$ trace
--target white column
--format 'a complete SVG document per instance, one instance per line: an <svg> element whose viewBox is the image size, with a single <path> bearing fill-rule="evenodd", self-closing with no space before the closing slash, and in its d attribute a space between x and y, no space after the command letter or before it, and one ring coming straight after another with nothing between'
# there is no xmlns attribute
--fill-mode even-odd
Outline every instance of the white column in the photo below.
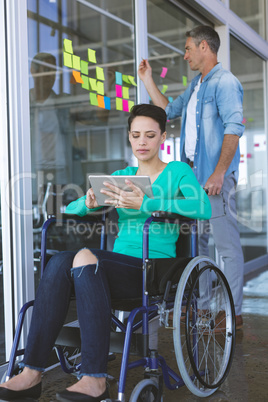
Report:
<svg viewBox="0 0 268 402"><path fill-rule="evenodd" d="M221 25L219 26L215 26L216 31L219 35L221 43L218 53L218 61L222 63L223 68L230 70L230 38L229 29L228 25Z"/></svg>
<svg viewBox="0 0 268 402"><path fill-rule="evenodd" d="M0 0L1 19L5 19L5 23L1 24L1 31L5 25L6 46L5 53L1 59L1 85L5 86L3 94L1 90L1 101L0 108L4 110L3 122L3 130L1 135L6 154L3 162L1 158L1 167L4 162L4 173L1 191L2 199L3 236L5 291L5 305L6 331L10 329L9 320L17 320L18 312L25 302L34 298L33 244L31 171L29 85L27 27L27 0ZM6 338L7 346L7 357L9 354L12 337ZM27 332L29 322L26 320L23 335ZM13 310L8 312L13 303ZM2 45L0 51L3 52ZM9 164L9 168L5 165Z"/></svg>
<svg viewBox="0 0 268 402"><path fill-rule="evenodd" d="M138 67L142 59L148 59L148 48L147 25L147 0L135 0L135 50L136 72L138 69ZM137 103L149 103L149 96L146 90L144 85L137 75Z"/></svg>

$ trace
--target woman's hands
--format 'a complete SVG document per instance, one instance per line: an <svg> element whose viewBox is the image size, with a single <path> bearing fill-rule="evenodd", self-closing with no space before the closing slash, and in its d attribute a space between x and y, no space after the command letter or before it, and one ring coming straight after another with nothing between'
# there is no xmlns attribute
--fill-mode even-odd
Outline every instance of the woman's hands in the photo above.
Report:
<svg viewBox="0 0 268 402"><path fill-rule="evenodd" d="M86 196L86 198L85 203L87 207L88 208L90 209L99 207L99 206L95 198L95 196L92 188L91 188L87 191Z"/></svg>
<svg viewBox="0 0 268 402"><path fill-rule="evenodd" d="M112 205L118 208L134 209L139 210L141 206L143 201L144 195L143 191L138 187L133 184L130 180L126 179L125 182L127 186L132 190L128 191L123 190L118 187L111 184L107 182L102 183L108 188L108 190L104 189L101 190L101 193L105 194L110 198L106 200L107 205Z"/></svg>

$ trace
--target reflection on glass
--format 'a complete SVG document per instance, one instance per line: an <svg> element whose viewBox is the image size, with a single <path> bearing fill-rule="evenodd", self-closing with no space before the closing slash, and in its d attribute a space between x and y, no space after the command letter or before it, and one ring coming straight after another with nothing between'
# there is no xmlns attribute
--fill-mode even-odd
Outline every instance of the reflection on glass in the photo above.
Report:
<svg viewBox="0 0 268 402"><path fill-rule="evenodd" d="M266 35L266 25L265 25L266 7L265 0L251 1L253 0L229 0L229 8L233 11L261 36L265 39Z"/></svg>
<svg viewBox="0 0 268 402"><path fill-rule="evenodd" d="M147 5L148 29L148 33L154 36L160 40L166 42L167 46L160 43L150 37L148 39L149 61L152 68L154 80L158 87L168 98L170 102L186 90L188 84L196 74L190 69L188 64L184 60L184 53L186 37L185 33L201 23L173 5L166 2L154 0L148 0ZM180 135L180 119L167 123L167 129L168 136L171 142L169 149L167 143L162 152L161 158L166 161L172 160L172 157L177 160L181 159L178 150L178 145L174 146L176 140ZM171 45L179 51L168 48L168 45Z"/></svg>
<svg viewBox="0 0 268 402"><path fill-rule="evenodd" d="M4 305L3 286L3 266L2 245L2 230L1 209L1 205L0 208L0 364L4 362L5 362L5 338L4 317Z"/></svg>
<svg viewBox="0 0 268 402"><path fill-rule="evenodd" d="M125 111L129 102L136 103L136 76L134 60L133 26L129 26L133 19L132 1L96 1L85 3L73 0L64 0L51 4L47 1L38 2L39 8L33 13L33 1L29 0L28 27L31 134L33 189L34 246L36 285L39 280L40 235L42 224L48 214L60 214L70 201L84 194L88 188L88 173L111 173L126 166L129 146L126 140L128 115ZM126 88L119 99L117 87L118 73L123 77L134 76L134 83L124 81L121 86ZM90 79L102 83L103 89L89 86ZM92 4L109 12L110 18L92 8ZM60 249L55 236L54 241L49 246L54 250ZM94 52L96 61L88 60L89 48ZM104 77L96 76L98 68L102 69ZM102 103L104 98L109 99L110 107ZM120 23L114 16L118 17L128 23ZM71 46L66 49L66 39Z"/></svg>
<svg viewBox="0 0 268 402"><path fill-rule="evenodd" d="M266 254L267 250L266 245L266 226L267 218L265 206L266 202L267 170L267 148L264 121L264 62L255 54L231 36L231 69L234 75L238 77L244 88L244 116L245 132L240 141L240 145L241 157L239 171L239 182L237 193L238 220L240 226L241 238L245 259L247 261L260 256Z"/></svg>

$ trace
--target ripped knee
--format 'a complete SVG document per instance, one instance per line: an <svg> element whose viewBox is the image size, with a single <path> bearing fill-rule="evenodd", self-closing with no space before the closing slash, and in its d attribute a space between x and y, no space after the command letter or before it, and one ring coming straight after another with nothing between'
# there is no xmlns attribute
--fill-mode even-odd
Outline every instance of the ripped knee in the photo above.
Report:
<svg viewBox="0 0 268 402"><path fill-rule="evenodd" d="M75 256L73 262L73 267L77 267L92 264L96 264L98 263L98 259L97 258L90 250L85 248L85 249L80 250Z"/></svg>

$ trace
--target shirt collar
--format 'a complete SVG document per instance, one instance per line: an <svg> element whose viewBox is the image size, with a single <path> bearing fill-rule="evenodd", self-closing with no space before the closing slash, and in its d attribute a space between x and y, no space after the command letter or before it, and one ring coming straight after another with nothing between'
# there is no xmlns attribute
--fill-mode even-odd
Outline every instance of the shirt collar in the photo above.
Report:
<svg viewBox="0 0 268 402"><path fill-rule="evenodd" d="M216 64L212 70L210 70L210 72L203 78L203 82L209 80L214 73L219 70L222 69L222 65L220 62Z"/></svg>

